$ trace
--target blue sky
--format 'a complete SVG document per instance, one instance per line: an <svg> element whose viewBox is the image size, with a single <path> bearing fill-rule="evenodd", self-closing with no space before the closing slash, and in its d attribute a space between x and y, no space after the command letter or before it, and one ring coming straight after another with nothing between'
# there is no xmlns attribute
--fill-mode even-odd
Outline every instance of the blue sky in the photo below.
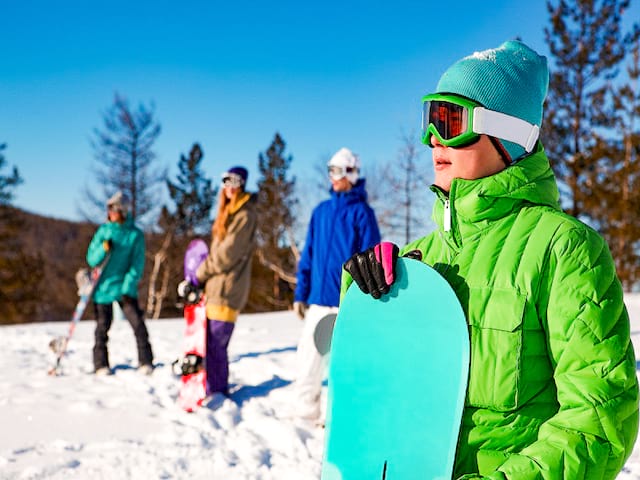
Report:
<svg viewBox="0 0 640 480"><path fill-rule="evenodd" d="M93 180L91 170L94 160L89 141L94 128L102 126L102 114L112 103L116 91L135 104L153 102L163 130L156 144L159 164L175 176L177 160L197 141L204 147L204 171L214 179L228 166L244 163L250 170L250 181L256 178L258 153L265 151L277 130L287 142L287 152L293 156L292 171L301 187L314 180L313 166L345 145L360 155L366 170L396 158L402 133L419 130L421 96L433 90L441 73L456 60L476 50L488 49L517 36L543 54L547 53L543 30L549 19L543 2L484 1L432 2L427 1L367 2L312 2L292 1L270 2L167 1L53 2L4 2L0 8L0 143L8 143L4 153L9 164L17 166L25 182L16 190L15 205L30 211L53 217L78 220L83 188ZM429 151L421 159L430 163Z"/></svg>

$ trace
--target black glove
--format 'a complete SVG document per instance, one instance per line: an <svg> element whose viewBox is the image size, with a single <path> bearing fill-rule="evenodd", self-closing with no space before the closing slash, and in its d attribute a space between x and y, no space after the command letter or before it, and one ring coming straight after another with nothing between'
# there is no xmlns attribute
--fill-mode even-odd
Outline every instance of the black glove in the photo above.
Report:
<svg viewBox="0 0 640 480"><path fill-rule="evenodd" d="M390 242L382 242L369 249L354 255L344 264L343 268L349 273L362 291L367 294L371 294L374 298L378 299L384 294L388 293L390 287L395 280L395 267L399 251L398 246Z"/></svg>

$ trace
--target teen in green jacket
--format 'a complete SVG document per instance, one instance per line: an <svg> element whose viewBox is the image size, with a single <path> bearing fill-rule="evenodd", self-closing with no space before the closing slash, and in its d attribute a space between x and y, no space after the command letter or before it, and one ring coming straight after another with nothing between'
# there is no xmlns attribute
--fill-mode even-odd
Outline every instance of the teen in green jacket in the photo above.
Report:
<svg viewBox="0 0 640 480"><path fill-rule="evenodd" d="M441 77L436 94L424 96L423 142L433 148L436 231L400 249L386 242L351 258L345 265L344 291L353 278L364 291L377 297L389 291L396 257L411 251L442 274L454 289L466 314L471 345L470 375L453 478L476 479L614 479L633 449L638 427L638 391L635 356L630 338L630 327L622 291L608 247L599 233L560 210L555 178L538 137L548 82L547 60L520 42L510 40L498 48L476 53L455 63Z"/></svg>

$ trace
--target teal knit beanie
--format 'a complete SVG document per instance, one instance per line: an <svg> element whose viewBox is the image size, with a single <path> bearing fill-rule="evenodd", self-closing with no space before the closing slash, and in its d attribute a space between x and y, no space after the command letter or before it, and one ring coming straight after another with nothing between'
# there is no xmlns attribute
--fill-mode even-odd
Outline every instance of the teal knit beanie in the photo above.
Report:
<svg viewBox="0 0 640 480"><path fill-rule="evenodd" d="M478 102L486 108L519 118L541 127L543 111L543 103L547 93L549 76L546 57L540 55L523 43L515 40L505 42L498 48L477 52L454 63L441 77L437 86L437 93L445 93L456 94ZM504 140L500 141L510 156L510 161L515 161L526 153L522 146Z"/></svg>

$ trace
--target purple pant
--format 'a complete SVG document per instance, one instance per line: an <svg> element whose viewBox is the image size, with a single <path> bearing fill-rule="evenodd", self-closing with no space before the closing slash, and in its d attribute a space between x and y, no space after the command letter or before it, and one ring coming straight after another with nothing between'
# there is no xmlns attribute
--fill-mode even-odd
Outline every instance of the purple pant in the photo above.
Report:
<svg viewBox="0 0 640 480"><path fill-rule="evenodd" d="M209 395L218 392L228 395L228 385L229 365L227 349L232 333L234 329L235 323L216 320L208 319L208 323L206 343L206 393Z"/></svg>

